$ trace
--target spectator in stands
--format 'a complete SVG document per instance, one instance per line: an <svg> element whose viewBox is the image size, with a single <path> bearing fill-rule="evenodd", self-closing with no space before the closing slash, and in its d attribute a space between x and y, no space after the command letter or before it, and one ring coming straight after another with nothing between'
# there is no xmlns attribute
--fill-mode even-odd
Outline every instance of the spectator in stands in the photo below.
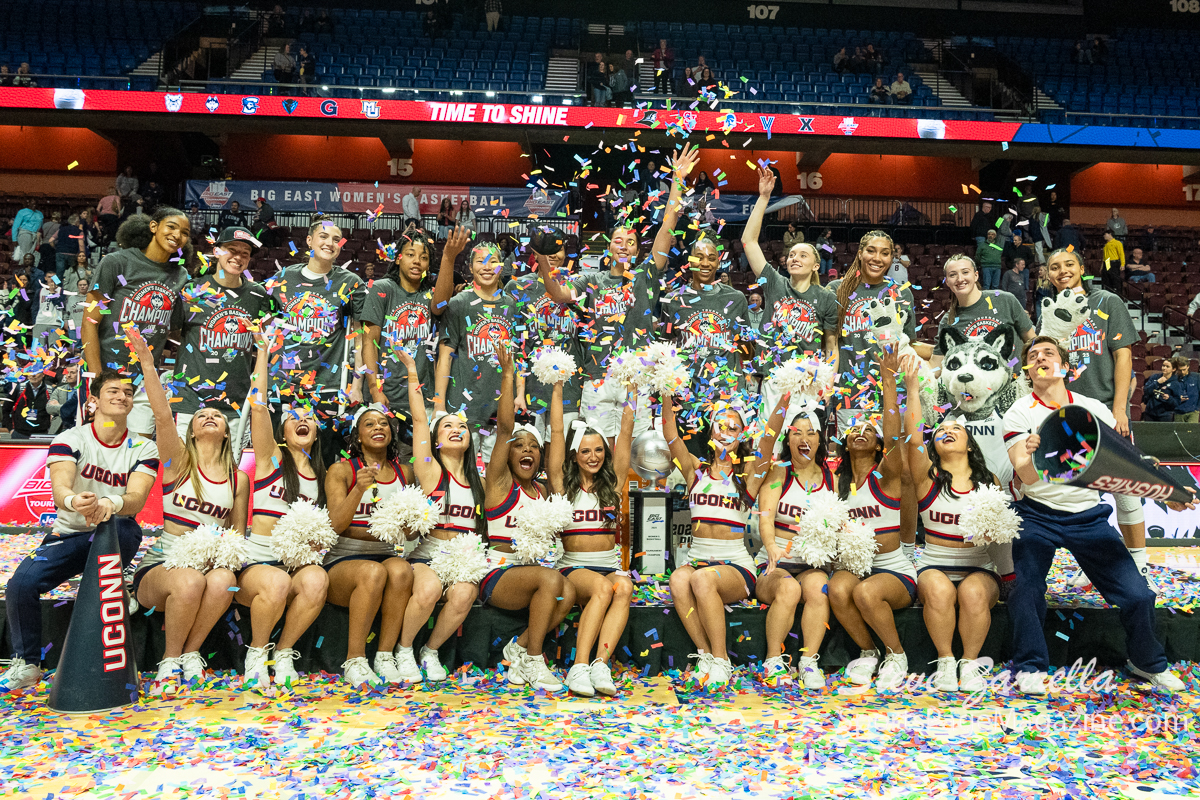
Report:
<svg viewBox="0 0 1200 800"><path fill-rule="evenodd" d="M218 217L217 227L222 230L228 227L248 227L246 216L245 212L241 210L239 201L231 201L230 207L221 211Z"/></svg>
<svg viewBox="0 0 1200 800"><path fill-rule="evenodd" d="M191 229L197 236L202 236L207 230L208 226L204 216L200 210L198 203L193 202L189 206L187 215Z"/></svg>
<svg viewBox="0 0 1200 800"><path fill-rule="evenodd" d="M634 88L637 88L638 78L638 60L631 49L627 49L624 58L621 68L625 73L627 82L631 95Z"/></svg>
<svg viewBox="0 0 1200 800"><path fill-rule="evenodd" d="M0 87L12 86L14 78L7 64L0 65Z"/></svg>
<svg viewBox="0 0 1200 800"><path fill-rule="evenodd" d="M715 187L712 181L705 171L701 171L694 185L695 191L701 194L713 191Z"/></svg>
<svg viewBox="0 0 1200 800"><path fill-rule="evenodd" d="M693 74L701 74L706 69L710 69L710 66L707 64L705 56L701 54L697 56L697 63L693 69Z"/></svg>
<svg viewBox="0 0 1200 800"><path fill-rule="evenodd" d="M1002 245L1006 246L1012 241L1013 235L1013 228L1015 220L1015 215L1010 211L1001 215L997 228L999 240Z"/></svg>
<svg viewBox="0 0 1200 800"><path fill-rule="evenodd" d="M444 196L441 201L437 217L437 240L443 240L447 239L450 232L453 228L455 223L455 215L452 203L448 196Z"/></svg>
<svg viewBox="0 0 1200 800"><path fill-rule="evenodd" d="M1106 222L1106 230L1112 233L1114 237L1123 243L1128 234L1128 227L1125 220L1119 214L1119 210L1113 207L1110 218Z"/></svg>
<svg viewBox="0 0 1200 800"><path fill-rule="evenodd" d="M1174 373L1174 365L1170 359L1163 359L1159 373L1149 377L1145 382L1143 394L1144 410L1143 421L1172 422L1176 414L1179 400L1179 384Z"/></svg>
<svg viewBox="0 0 1200 800"><path fill-rule="evenodd" d="M364 266L363 273L364 281L369 285L375 278L375 265L372 263L368 263Z"/></svg>
<svg viewBox="0 0 1200 800"><path fill-rule="evenodd" d="M470 205L468 197L464 196L461 200L456 215L456 223L460 226L472 231L475 229L475 215Z"/></svg>
<svg viewBox="0 0 1200 800"><path fill-rule="evenodd" d="M297 72L296 61L291 52L291 43L285 43L282 49L276 53L272 66L274 77L277 83L291 84L296 82ZM289 93L285 89L284 94Z"/></svg>
<svg viewBox="0 0 1200 800"><path fill-rule="evenodd" d="M14 277L11 281L7 275L0 278L0 327L7 329L13 320L13 313L15 300L18 294L14 289L16 282Z"/></svg>
<svg viewBox="0 0 1200 800"><path fill-rule="evenodd" d="M1177 403L1174 420L1176 422L1196 423L1200 421L1200 375L1190 372L1190 360L1181 356L1177 356L1171 360L1177 384Z"/></svg>
<svg viewBox="0 0 1200 800"><path fill-rule="evenodd" d="M91 287L93 271L89 263L86 255L82 253L78 253L75 257L75 261L64 270L62 281L62 285L71 286L81 281Z"/></svg>
<svg viewBox="0 0 1200 800"><path fill-rule="evenodd" d="M674 95L678 97L696 97L699 86L693 75L691 67L685 67L682 75L675 87Z"/></svg>
<svg viewBox="0 0 1200 800"><path fill-rule="evenodd" d="M46 434L49 430L52 419L47 410L47 404L49 400L49 388L45 380L44 372L40 369L31 370L24 379L10 385L7 392L7 396L0 400L3 404L2 431L11 431L11 439L28 439L32 435Z"/></svg>
<svg viewBox="0 0 1200 800"><path fill-rule="evenodd" d="M1096 37L1093 41L1091 49L1092 63L1099 65L1107 65L1108 47L1106 41L1100 37Z"/></svg>
<svg viewBox="0 0 1200 800"><path fill-rule="evenodd" d="M1105 242L1103 254L1102 286L1106 289L1120 295L1125 276L1126 259L1122 242L1116 238L1111 230L1106 230L1103 235Z"/></svg>
<svg viewBox="0 0 1200 800"><path fill-rule="evenodd" d="M898 104L911 105L912 101L912 89L903 72L898 72L895 80L890 87L890 92L894 102Z"/></svg>
<svg viewBox="0 0 1200 800"><path fill-rule="evenodd" d="M304 88L300 91L306 96L311 96L311 86L315 83L316 75L316 59L307 45L302 44L299 49L299 57L297 60L298 76L297 74L298 81Z"/></svg>
<svg viewBox="0 0 1200 800"><path fill-rule="evenodd" d="M490 32L499 30L500 20L502 12L502 5L501 0L484 0L484 9L487 26L487 30Z"/></svg>
<svg viewBox="0 0 1200 800"><path fill-rule="evenodd" d="M975 260L979 266L982 280L981 288L985 290L999 289L1003 264L1004 248L999 244L997 231L993 228L987 231L983 245L977 248Z"/></svg>
<svg viewBox="0 0 1200 800"><path fill-rule="evenodd" d="M820 264L820 275L825 277L833 266L834 250L834 246L832 229L826 228L821 234L816 241L816 247Z"/></svg>
<svg viewBox="0 0 1200 800"><path fill-rule="evenodd" d="M891 94L888 87L884 85L883 79L877 77L873 86L868 89L869 103L880 105L887 105L890 101Z"/></svg>
<svg viewBox="0 0 1200 800"><path fill-rule="evenodd" d="M856 74L860 74L864 72L866 68L866 60L864 52L861 47L856 47L853 55L849 61L849 68L852 73Z"/></svg>
<svg viewBox="0 0 1200 800"><path fill-rule="evenodd" d="M127 201L138 192L139 186L139 179L134 175L133 166L127 166L122 173L118 175L115 181L115 189L119 197L123 200Z"/></svg>
<svg viewBox="0 0 1200 800"><path fill-rule="evenodd" d="M909 283L909 274L908 269L911 264L911 259L903 253L901 245L895 243L893 253L893 258L891 266L886 274L888 279L892 281L896 286L901 287Z"/></svg>
<svg viewBox="0 0 1200 800"><path fill-rule="evenodd" d="M274 246L277 242L274 232L278 228L273 207L261 196L255 197L256 210L253 220L252 228L256 237L268 247ZM193 228L194 235L201 237L204 230L203 226Z"/></svg>
<svg viewBox="0 0 1200 800"><path fill-rule="evenodd" d="M1142 248L1147 252L1153 253L1157 252L1159 248L1158 239L1156 232L1155 227L1152 225L1147 227L1142 239Z"/></svg>
<svg viewBox="0 0 1200 800"><path fill-rule="evenodd" d="M16 74L13 79L13 86L18 87L32 88L38 85L31 77L30 65L26 62L22 62L19 67Z"/></svg>
<svg viewBox="0 0 1200 800"><path fill-rule="evenodd" d="M789 222L787 229L783 235L784 249L790 251L795 244L803 243L805 239L803 232L798 230L794 222Z"/></svg>
<svg viewBox="0 0 1200 800"><path fill-rule="evenodd" d="M1057 232L1055 238L1055 243L1056 249L1072 248L1076 251L1082 251L1083 247L1083 243L1077 228L1073 224L1069 218L1064 218L1061 226Z"/></svg>
<svg viewBox="0 0 1200 800"><path fill-rule="evenodd" d="M440 21L434 10L428 10L423 20L423 32L426 37L432 39L437 38L440 32Z"/></svg>
<svg viewBox="0 0 1200 800"><path fill-rule="evenodd" d="M1056 233L1061 227L1067 216L1067 211L1060 201L1056 191L1051 191L1046 205L1047 213L1049 217L1049 229L1052 233Z"/></svg>
<svg viewBox="0 0 1200 800"><path fill-rule="evenodd" d="M672 76L675 59L674 50L668 44L666 39L660 39L658 46L652 54L655 70L655 92L665 95L670 93L672 88Z"/></svg>
<svg viewBox="0 0 1200 800"><path fill-rule="evenodd" d="M42 274L40 278L37 305L31 337L34 346L44 348L48 353L58 342L58 331L64 327L64 295L52 274Z"/></svg>
<svg viewBox="0 0 1200 800"><path fill-rule="evenodd" d="M718 82L709 68L705 67L702 71L693 73L695 81L700 89L705 89L711 92Z"/></svg>
<svg viewBox="0 0 1200 800"><path fill-rule="evenodd" d="M298 27L300 33L316 33L316 20L311 8L305 8L302 12Z"/></svg>
<svg viewBox="0 0 1200 800"><path fill-rule="evenodd" d="M402 199L402 209L405 227L409 227L421 229L421 217L419 199L421 191L420 187L414 187L411 192Z"/></svg>
<svg viewBox="0 0 1200 800"><path fill-rule="evenodd" d="M1053 249L1053 246L1048 227L1048 215L1042 212L1040 206L1035 206L1032 211L1028 226L1028 234L1035 252L1038 264L1044 264L1046 259L1044 253Z"/></svg>
<svg viewBox="0 0 1200 800"><path fill-rule="evenodd" d="M760 330L762 317L764 310L764 301L762 292L757 289L749 293L748 300L748 313L747 318L752 330Z"/></svg>
<svg viewBox="0 0 1200 800"><path fill-rule="evenodd" d="M1199 291L1189 304L1187 311L1189 316L1195 316L1200 310L1200 293Z"/></svg>
<svg viewBox="0 0 1200 800"><path fill-rule="evenodd" d="M1035 256L1033 248L1029 243L1025 241L1025 234L1021 231L1016 231L1013 235L1012 241L1004 247L1003 256L1004 264L1010 268L1015 259L1020 258L1024 260L1026 264L1030 264L1035 263Z"/></svg>
<svg viewBox="0 0 1200 800"><path fill-rule="evenodd" d="M62 368L61 379L57 385L51 390L47 404L47 411L52 420L49 432L53 434L75 427L78 407L77 388L79 380L79 368L77 364L68 364Z"/></svg>
<svg viewBox="0 0 1200 800"><path fill-rule="evenodd" d="M970 225L972 234L976 243L977 253L984 245L989 231L995 231L994 222L992 215L992 205L991 201L984 200L972 218Z"/></svg>
<svg viewBox="0 0 1200 800"><path fill-rule="evenodd" d="M1135 247L1131 254L1131 258L1126 265L1128 275L1127 280L1132 283L1138 283L1142 282L1155 283L1156 281L1151 265L1145 262L1143 249L1139 247Z"/></svg>
<svg viewBox="0 0 1200 800"><path fill-rule="evenodd" d="M77 345L81 344L84 315L88 305L87 297L90 281L86 279L80 279L71 284L75 289L74 294L68 296L66 306L67 326L66 333Z"/></svg>
<svg viewBox="0 0 1200 800"><path fill-rule="evenodd" d="M285 14L282 6L277 4L272 10L265 15L265 23L266 35L269 37L280 37L286 35L285 30Z"/></svg>
<svg viewBox="0 0 1200 800"><path fill-rule="evenodd" d="M1019 258L1014 260L1011 268L1005 271L1001 278L1000 289L1011 294L1016 298L1024 309L1027 305L1027 274L1025 260Z"/></svg>
<svg viewBox="0 0 1200 800"><path fill-rule="evenodd" d="M54 211L49 220L44 221L40 232L39 263L47 273L54 273L56 266L56 261L54 243L58 229L61 227L61 212Z"/></svg>
<svg viewBox="0 0 1200 800"><path fill-rule="evenodd" d="M161 203L163 199L164 193L162 187L154 180L148 180L142 195L144 213L152 214Z"/></svg>
<svg viewBox="0 0 1200 800"><path fill-rule="evenodd" d="M833 57L832 63L834 71L840 74L845 72L848 67L849 58L845 47L842 47Z"/></svg>
<svg viewBox="0 0 1200 800"><path fill-rule="evenodd" d="M883 65L883 56L881 51L877 50L873 44L868 44L864 52L864 58L866 69L875 74Z"/></svg>
<svg viewBox="0 0 1200 800"><path fill-rule="evenodd" d="M586 79L588 91L592 101L591 104L596 107L606 106L611 95L609 88L607 67L603 60L603 53L596 52L592 63L588 66Z"/></svg>
<svg viewBox="0 0 1200 800"><path fill-rule="evenodd" d="M1085 42L1081 41L1076 43L1074 57L1075 63L1080 65L1093 63L1093 58L1091 48L1085 46Z"/></svg>
<svg viewBox="0 0 1200 800"><path fill-rule="evenodd" d="M78 214L71 214L55 235L54 240L56 255L55 272L60 282L64 282L66 270L81 256L86 264L87 255L84 232L79 225L79 218Z"/></svg>
<svg viewBox="0 0 1200 800"><path fill-rule="evenodd" d="M86 248L89 255L96 249L107 244L93 208L88 207L80 210L80 224L84 232Z"/></svg>
<svg viewBox="0 0 1200 800"><path fill-rule="evenodd" d="M608 65L608 79L612 102L613 106L632 106L635 98L630 90L627 73L616 64L611 62Z"/></svg>
<svg viewBox="0 0 1200 800"><path fill-rule="evenodd" d="M318 14L315 24L315 29L318 34L326 33L333 34L333 21L327 9L321 9Z"/></svg>
<svg viewBox="0 0 1200 800"><path fill-rule="evenodd" d="M30 199L23 208L18 211L14 218L12 228L12 241L17 245L14 251L13 259L21 262L26 254L36 254L41 229L44 219L42 212L38 210L36 199Z"/></svg>
<svg viewBox="0 0 1200 800"><path fill-rule="evenodd" d="M99 200L96 207L97 218L105 233L107 239L111 240L115 235L122 208L122 202L116 186L109 187L109 193Z"/></svg>

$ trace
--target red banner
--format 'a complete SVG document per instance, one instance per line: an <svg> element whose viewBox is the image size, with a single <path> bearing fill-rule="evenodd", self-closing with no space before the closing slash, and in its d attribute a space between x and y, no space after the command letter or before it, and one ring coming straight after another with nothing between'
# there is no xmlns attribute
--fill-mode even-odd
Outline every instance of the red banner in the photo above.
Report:
<svg viewBox="0 0 1200 800"><path fill-rule="evenodd" d="M615 128L723 134L733 137L745 134L784 134L1010 142L1022 125L1018 123L847 116L818 116L725 110L591 108L579 106L461 102L434 102L307 97L256 96L191 93L168 93L109 90L0 88L0 107L175 114L313 118L525 126L556 128Z"/></svg>

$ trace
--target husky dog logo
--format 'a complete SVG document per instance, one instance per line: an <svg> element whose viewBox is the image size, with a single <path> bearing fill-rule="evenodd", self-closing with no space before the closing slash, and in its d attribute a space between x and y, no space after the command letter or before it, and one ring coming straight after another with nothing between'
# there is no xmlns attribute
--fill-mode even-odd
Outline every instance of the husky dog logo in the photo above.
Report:
<svg viewBox="0 0 1200 800"><path fill-rule="evenodd" d="M320 295L312 292L304 292L293 299L286 306L289 323L294 326L296 336L300 344L315 344L323 341L331 335L338 325L338 317L337 310L330 302Z"/></svg>
<svg viewBox="0 0 1200 800"><path fill-rule="evenodd" d="M380 111L379 102L375 100L363 100L361 103L362 114L366 117L372 119L378 119L380 116Z"/></svg>
<svg viewBox="0 0 1200 800"><path fill-rule="evenodd" d="M282 101L282 106L286 113L290 115L293 113L298 106L298 100L291 98L287 98Z"/></svg>
<svg viewBox="0 0 1200 800"><path fill-rule="evenodd" d="M163 284L156 282L149 282L141 286L130 296L123 298L119 316L119 323L149 324L164 330L169 327L173 305L173 293Z"/></svg>
<svg viewBox="0 0 1200 800"><path fill-rule="evenodd" d="M421 343L430 338L432 331L431 315L426 304L405 301L399 304L388 317L384 332L384 336L394 352L404 350L415 357Z"/></svg>
<svg viewBox="0 0 1200 800"><path fill-rule="evenodd" d="M205 105L207 109L210 113L214 113L218 111L220 104L219 98L215 95L208 95Z"/></svg>
<svg viewBox="0 0 1200 800"><path fill-rule="evenodd" d="M252 317L244 310L237 307L226 307L214 311L204 322L199 331L199 345L202 352L214 354L232 350L241 352L249 350L253 342L251 330Z"/></svg>
<svg viewBox="0 0 1200 800"><path fill-rule="evenodd" d="M164 99L166 110L170 112L177 112L181 109L183 101L183 94L165 94Z"/></svg>
<svg viewBox="0 0 1200 800"><path fill-rule="evenodd" d="M256 114L258 110L260 99L257 97L242 97L242 113L249 115Z"/></svg>
<svg viewBox="0 0 1200 800"><path fill-rule="evenodd" d="M496 344L510 346L513 339L512 323L505 317L484 315L478 318L480 320L467 333L468 357L476 361L486 361L493 366L500 365L495 353Z"/></svg>

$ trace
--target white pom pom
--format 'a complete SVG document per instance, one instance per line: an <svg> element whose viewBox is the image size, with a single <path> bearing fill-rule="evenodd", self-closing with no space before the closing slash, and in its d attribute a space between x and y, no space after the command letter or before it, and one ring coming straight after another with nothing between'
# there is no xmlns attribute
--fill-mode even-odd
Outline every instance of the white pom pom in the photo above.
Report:
<svg viewBox="0 0 1200 800"><path fill-rule="evenodd" d="M674 346L665 342L654 342L643 350L641 356L648 369L637 379L637 383L663 395L673 395L690 382L690 376L681 356Z"/></svg>
<svg viewBox="0 0 1200 800"><path fill-rule="evenodd" d="M862 577L870 573L878 545L873 530L862 520L848 520L840 532L838 543L838 555L837 562L839 567Z"/></svg>
<svg viewBox="0 0 1200 800"><path fill-rule="evenodd" d="M323 552L337 542L337 534L333 529L326 510L303 500L298 500L289 506L289 510L276 524L271 533L271 547L277 558L289 569L320 563Z"/></svg>
<svg viewBox="0 0 1200 800"><path fill-rule="evenodd" d="M820 567L832 562L838 554L839 536L848 519L848 505L833 492L826 490L820 490L807 495L806 506L799 522L799 535L793 544L797 551L796 555L806 564Z"/></svg>
<svg viewBox="0 0 1200 800"><path fill-rule="evenodd" d="M236 572L244 567L248 559L248 546L245 537L237 531L229 528L222 528L215 547L212 562L212 569L226 569Z"/></svg>
<svg viewBox="0 0 1200 800"><path fill-rule="evenodd" d="M975 490L961 501L966 505L960 516L959 524L964 534L964 540L977 544L1002 544L1011 542L1019 537L1020 520L1017 514L1011 507L1009 498L1000 488L993 485L986 485Z"/></svg>
<svg viewBox="0 0 1200 800"><path fill-rule="evenodd" d="M378 503L371 515L368 531L371 536L380 541L401 545L407 545L408 535L412 533L423 535L433 530L438 520L438 511L418 485L403 487Z"/></svg>
<svg viewBox="0 0 1200 800"><path fill-rule="evenodd" d="M164 567L168 569L188 568L207 572L214 557L221 529L211 525L203 525L175 537L163 563ZM172 536L165 532L162 536Z"/></svg>
<svg viewBox="0 0 1200 800"><path fill-rule="evenodd" d="M538 348L535 352L532 365L532 373L537 380L547 386L551 386L560 381L565 381L572 377L577 371L578 367L574 357L561 348L552 346Z"/></svg>
<svg viewBox="0 0 1200 800"><path fill-rule="evenodd" d="M572 520L573 506L567 498L561 495L553 495L548 498L526 501L516 513L517 531L513 539L515 555L520 563L531 564L548 559L553 555L557 537Z"/></svg>
<svg viewBox="0 0 1200 800"><path fill-rule="evenodd" d="M773 389L781 395L791 392L793 401L803 399L823 399L833 389L836 373L832 364L819 358L809 357L792 359L776 367L771 373L770 382Z"/></svg>
<svg viewBox="0 0 1200 800"><path fill-rule="evenodd" d="M469 583L478 584L488 572L487 554L482 541L478 535L471 533L461 533L452 539L439 541L438 547L430 559L429 567L437 574L443 585L447 587L456 583Z"/></svg>
<svg viewBox="0 0 1200 800"><path fill-rule="evenodd" d="M640 352L628 349L615 351L610 355L607 372L607 379L612 380L623 386L638 382L642 377L643 372L647 369L648 365L642 358Z"/></svg>

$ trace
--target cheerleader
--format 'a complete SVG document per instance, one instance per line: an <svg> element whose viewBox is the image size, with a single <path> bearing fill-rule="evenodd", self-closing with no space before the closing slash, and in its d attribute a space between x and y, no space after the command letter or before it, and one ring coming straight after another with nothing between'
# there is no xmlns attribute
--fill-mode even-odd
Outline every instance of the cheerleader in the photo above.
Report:
<svg viewBox="0 0 1200 800"><path fill-rule="evenodd" d="M979 269L969 256L959 254L950 257L944 264L944 284L952 291L952 301L939 322L938 333L930 363L934 367L940 366L945 354L942 348L942 330L953 327L969 337L985 336L1003 323L1011 324L1025 343L1034 337L1033 324L1021 303L1009 292L997 290L981 290L979 286Z"/></svg>
<svg viewBox="0 0 1200 800"><path fill-rule="evenodd" d="M977 660L990 627L991 609L999 599L1001 578L985 544L976 545L966 541L958 520L975 489L1000 483L988 467L984 454L967 427L958 418L947 418L927 437L922 435L917 358L908 355L902 361L908 400L905 405L908 458L926 534L925 548L919 562L917 595L923 606L923 618L938 655L932 683L935 690L977 692L986 687L983 676L987 669ZM955 660L952 648L957 605L957 625L963 646L963 660Z"/></svg>
<svg viewBox="0 0 1200 800"><path fill-rule="evenodd" d="M916 598L917 571L900 546L900 495L902 463L897 447L901 431L901 421L897 400L896 377L900 362L897 352L876 355L882 387L883 415L881 428L860 420L849 427L839 451L838 495L850 505L850 520L865 520L875 531L876 551L870 575L864 579L840 568L829 578L828 595L835 616L861 649L860 658L850 663L845 671L852 682L867 686L878 668L880 687L896 686L908 672L907 658L895 626L894 611L911 605ZM888 651L881 666L871 631L877 634Z"/></svg>
<svg viewBox="0 0 1200 800"><path fill-rule="evenodd" d="M564 459L561 448L552 444L547 457L550 491L566 496L574 506L572 521L562 533L563 555L557 566L574 588L582 610L578 624L574 664L567 673L567 686L574 694L615 696L617 690L610 673L613 649L626 627L634 585L622 568L621 550L616 541L621 509L621 476L628 475L638 392L632 390L627 395L615 449L610 451L605 435L581 421L572 427L573 437ZM563 382L553 386L550 416L552 442L564 442ZM596 657L588 662L595 645Z"/></svg>
<svg viewBox="0 0 1200 800"><path fill-rule="evenodd" d="M274 646L274 684L289 687L300 681L293 662L300 656L294 645L320 613L326 599L329 584L328 575L320 565L307 565L289 573L271 550L271 531L293 501L302 500L321 506L325 505L325 470L316 418L311 410L303 407L286 408L280 423L273 429L268 398L269 345L266 335L255 334L257 349L251 410L251 434L256 463L251 528L248 543L249 565L239 574L236 602L250 609L251 637L245 663L243 686L266 691L272 683L267 664ZM270 641L271 632L286 610L286 619L275 647Z"/></svg>
<svg viewBox="0 0 1200 800"><path fill-rule="evenodd" d="M662 402L662 427L674 460L688 482L692 512L692 542L688 564L676 569L669 579L674 608L698 651L698 661L693 676L711 686L726 686L734 669L727 652L724 605L746 599L753 593L756 580L755 563L743 543L750 509L754 504L766 472L763 464L769 459L782 423L783 401L774 411L757 451L749 440L746 412L722 402L713 412L708 445L713 453L707 463L690 454L680 437L671 396Z"/></svg>
<svg viewBox="0 0 1200 800"><path fill-rule="evenodd" d="M176 545L178 537L202 525L233 529L245 535L251 478L238 470L227 420L219 407L201 407L191 416L184 439L177 434L170 403L157 375L151 350L135 326L126 330L127 343L142 368L144 389L154 414L160 458L164 465L162 478L164 531L140 563L132 581L132 593L142 607L164 611L165 648L150 694L173 695L181 682L194 685L204 680L205 662L198 649L232 602L236 576L226 567L205 572L191 568L167 568L164 563Z"/></svg>
<svg viewBox="0 0 1200 800"><path fill-rule="evenodd" d="M545 637L561 623L575 603L576 589L560 572L542 566L521 564L514 555L513 533L517 528L517 512L526 501L547 497L549 492L535 480L542 468L542 439L531 425L514 426L513 357L506 345L498 344L496 350L503 374L502 389L498 406L496 441L487 469L485 488L489 571L480 585L479 598L483 604L510 611L528 610L528 628L504 647L504 657L509 662L508 681L514 685L528 684L535 688L554 692L563 690L563 684L548 667L542 651ZM551 458L560 464L564 458L565 443L560 435L550 443ZM577 693L587 696L594 694L590 681L579 685Z"/></svg>
<svg viewBox="0 0 1200 800"><path fill-rule="evenodd" d="M347 655L343 668L345 680L355 687L386 682L394 684L419 679L420 673L410 655L402 667L393 655L413 586L413 567L397 553L394 545L372 537L368 528L376 505L413 480L398 461L397 442L390 418L380 406L363 406L355 415L348 446L349 458L331 466L325 481L331 525L340 535L336 544L328 551L323 564L329 576L328 602L350 609ZM382 619L373 672L365 656L368 633L382 604Z"/></svg>
<svg viewBox="0 0 1200 800"><path fill-rule="evenodd" d="M1056 292L1068 291L1086 296L1089 316L1069 337L1067 342L1071 363L1068 385L1072 392L1094 399L1110 408L1115 421L1114 430L1129 439L1129 404L1134 387L1131 346L1140 339L1126 305L1118 295L1087 284L1079 250L1057 249L1047 259L1047 275ZM1114 494L1118 527L1140 573L1152 590L1158 592L1150 576L1145 541L1146 530L1141 499L1134 496ZM1090 583L1082 570L1072 581L1078 585ZM1042 318L1038 329L1043 331L1046 321Z"/></svg>
<svg viewBox="0 0 1200 800"><path fill-rule="evenodd" d="M758 557L757 600L769 606L766 621L767 652L771 654L763 663L763 680L791 684L791 677L783 655L785 638L792 628L798 603L805 603L801 623L803 641L799 663L799 676L805 689L819 689L825 686L824 675L817 663L824 634L828 627L829 605L826 590L830 567L826 564L808 565L796 553L799 521L811 493L836 491L832 473L826 464L827 448L824 424L816 410L800 410L786 430L787 461L774 463L759 493L760 526L763 548Z"/></svg>

